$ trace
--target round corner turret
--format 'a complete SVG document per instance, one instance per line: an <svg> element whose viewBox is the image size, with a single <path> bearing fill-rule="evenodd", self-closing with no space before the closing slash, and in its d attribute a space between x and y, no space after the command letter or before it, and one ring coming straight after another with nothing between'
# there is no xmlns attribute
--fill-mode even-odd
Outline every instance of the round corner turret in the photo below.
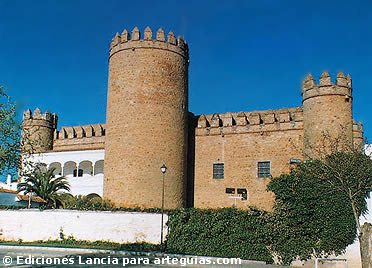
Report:
<svg viewBox="0 0 372 268"><path fill-rule="evenodd" d="M49 151L53 149L53 138L54 132L57 127L57 122L58 118L56 114L52 114L48 111L42 113L40 109L36 108L32 113L30 109L25 111L23 115L22 128L22 135L24 146L27 151L31 153L36 153L45 152Z"/></svg>
<svg viewBox="0 0 372 268"><path fill-rule="evenodd" d="M304 117L304 150L306 158L314 157L314 151L328 151L335 148L326 148L325 143L329 144L338 139L343 141L343 148L352 148L353 138L352 107L352 96L351 79L349 75L346 77L344 73L340 72L336 75L335 83L332 82L331 77L328 72L323 72L319 79L319 83L317 85L314 78L310 74L304 79L302 88Z"/></svg>

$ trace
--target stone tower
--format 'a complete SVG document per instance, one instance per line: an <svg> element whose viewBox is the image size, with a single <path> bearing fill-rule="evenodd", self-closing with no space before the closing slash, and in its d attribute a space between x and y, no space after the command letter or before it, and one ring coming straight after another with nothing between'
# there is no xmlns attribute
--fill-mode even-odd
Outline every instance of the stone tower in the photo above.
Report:
<svg viewBox="0 0 372 268"><path fill-rule="evenodd" d="M165 208L170 209L183 207L185 202L187 134L188 96L188 46L182 38L176 38L172 31L167 36L167 41L162 29L158 29L155 40L150 27L146 28L142 40L139 29L135 27L130 35L125 29L120 36L117 32L111 44L109 64L108 98L105 145L105 167L104 196L119 206L148 208L153 207L161 207L162 199L162 174L160 168L164 163L168 167L165 177Z"/></svg>
<svg viewBox="0 0 372 268"><path fill-rule="evenodd" d="M41 152L45 152L49 151L53 149L53 136L56 129L57 125L58 118L56 114L52 114L47 110L43 115L39 108L36 108L33 113L29 110L25 111L23 115L23 120L22 124L23 130L23 134L22 134L26 150L31 150L28 152L36 153Z"/></svg>
<svg viewBox="0 0 372 268"><path fill-rule="evenodd" d="M349 75L346 77L343 73L339 72L336 78L336 83L332 83L330 75L325 71L321 76L317 85L314 79L310 73L303 82L302 90L303 100L304 132L304 155L305 159L319 156L319 153L328 152L336 146L338 150L350 149L353 145L353 131L352 108L352 81Z"/></svg>

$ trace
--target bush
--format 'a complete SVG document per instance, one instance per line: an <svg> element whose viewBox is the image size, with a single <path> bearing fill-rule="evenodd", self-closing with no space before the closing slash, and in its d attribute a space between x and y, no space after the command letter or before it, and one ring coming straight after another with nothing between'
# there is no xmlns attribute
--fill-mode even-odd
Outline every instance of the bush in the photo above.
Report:
<svg viewBox="0 0 372 268"><path fill-rule="evenodd" d="M16 210L23 209L26 207L11 205L0 205L0 210Z"/></svg>
<svg viewBox="0 0 372 268"><path fill-rule="evenodd" d="M90 198L86 196L82 196L82 195L77 196L65 195L62 202L65 209L87 210L101 210L105 211L114 209L114 205L109 201L107 200L103 200L100 198Z"/></svg>
<svg viewBox="0 0 372 268"><path fill-rule="evenodd" d="M65 209L82 210L105 211L116 211L137 212L160 213L162 209L156 208L141 209L140 207L133 208L116 207L113 203L108 200L101 199L99 196L95 196L91 195L85 196L82 195L74 196L68 193L61 194L61 197L64 210ZM166 210L163 212L167 213L170 211Z"/></svg>
<svg viewBox="0 0 372 268"><path fill-rule="evenodd" d="M174 253L209 256L237 258L265 261L269 263L273 262L271 254L269 250L271 229L269 222L271 216L266 212L253 209L247 211L243 211L231 208L226 208L217 210L189 209L184 209L171 211L168 223L169 231L167 238L167 251Z"/></svg>
<svg viewBox="0 0 372 268"><path fill-rule="evenodd" d="M330 254L340 255L346 247L353 242L357 235L356 230L357 230L352 208L346 197L341 193L318 179L307 175L300 175L298 171L291 171L291 174L285 174L275 178L269 183L268 189L275 193L275 202L273 218L273 245L272 249L278 256L281 263L288 265L299 257L302 261L312 258L313 256L324 257Z"/></svg>

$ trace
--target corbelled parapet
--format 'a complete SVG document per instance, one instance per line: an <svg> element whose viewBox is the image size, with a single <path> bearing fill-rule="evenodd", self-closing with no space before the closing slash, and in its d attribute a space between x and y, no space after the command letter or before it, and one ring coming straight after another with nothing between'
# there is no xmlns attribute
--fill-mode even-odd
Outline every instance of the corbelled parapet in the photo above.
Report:
<svg viewBox="0 0 372 268"><path fill-rule="evenodd" d="M96 124L92 125L86 125L78 126L62 127L58 132L57 129L54 133L53 151L57 152L64 151L70 151L93 150L97 150L104 149L105 137L105 124Z"/></svg>
<svg viewBox="0 0 372 268"><path fill-rule="evenodd" d="M298 107L294 108L263 111L231 113L207 115L199 115L196 131L196 135L200 136L205 135L213 135L256 132L275 131L291 129L302 129L303 125L303 112L302 107Z"/></svg>
<svg viewBox="0 0 372 268"><path fill-rule="evenodd" d="M29 109L24 112L22 125L23 129L22 135L23 137L24 147L29 153L40 152L44 152L52 150L53 146L53 134L57 126L58 118L56 114L52 114L47 110L44 114L38 107L33 112Z"/></svg>
<svg viewBox="0 0 372 268"><path fill-rule="evenodd" d="M120 36L119 32L115 35L111 42L110 49L110 57L119 51L131 49L133 50L138 49L145 49L147 48L168 50L179 54L183 56L188 59L188 46L185 40L180 36L177 39L173 32L169 32L166 40L164 31L161 28L156 32L154 40L153 37L153 33L150 27L146 27L142 40L141 37L141 33L137 27L135 27L130 34L125 28Z"/></svg>
<svg viewBox="0 0 372 268"><path fill-rule="evenodd" d="M95 124L93 125L74 126L68 127L62 127L60 131L56 131L54 137L55 140L67 139L78 138L83 138L98 137L105 136L105 125L103 124Z"/></svg>
<svg viewBox="0 0 372 268"><path fill-rule="evenodd" d="M335 83L332 82L330 76L328 72L323 72L319 79L319 83L317 85L315 80L310 73L304 80L302 84L302 89L303 101L310 98L317 96L324 95L342 95L346 98L352 98L352 83L350 75L345 76L345 74L341 72L338 73L336 77Z"/></svg>

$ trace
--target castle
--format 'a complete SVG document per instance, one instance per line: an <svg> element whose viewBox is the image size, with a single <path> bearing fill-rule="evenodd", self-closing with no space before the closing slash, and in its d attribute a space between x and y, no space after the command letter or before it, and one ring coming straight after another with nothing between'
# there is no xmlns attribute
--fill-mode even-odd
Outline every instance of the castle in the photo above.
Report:
<svg viewBox="0 0 372 268"><path fill-rule="evenodd" d="M72 179L84 194L96 193L122 207L161 207L163 190L161 166L166 164L164 205L168 209L190 206L201 208L229 207L235 204L239 209L254 206L263 209L271 209L273 202L273 194L266 191L266 186L272 177L288 172L297 163L314 154L314 148L320 147L324 133L336 138L343 132L343 144L351 146L361 146L363 139L363 128L352 119L352 79L339 72L333 83L327 71L323 73L317 84L310 73L302 83L303 106L274 110L204 115L194 115L188 111L188 76L189 54L187 43L180 37L176 38L172 31L167 35L159 28L154 39L151 29L147 26L142 37L137 27L130 33L126 29L120 34L116 34L111 43L109 55L109 74L106 124L57 128L57 116L47 112L43 114L37 108L32 114L29 110L24 113L23 125L30 133L31 142L37 144L35 159L56 168L56 173Z"/></svg>

